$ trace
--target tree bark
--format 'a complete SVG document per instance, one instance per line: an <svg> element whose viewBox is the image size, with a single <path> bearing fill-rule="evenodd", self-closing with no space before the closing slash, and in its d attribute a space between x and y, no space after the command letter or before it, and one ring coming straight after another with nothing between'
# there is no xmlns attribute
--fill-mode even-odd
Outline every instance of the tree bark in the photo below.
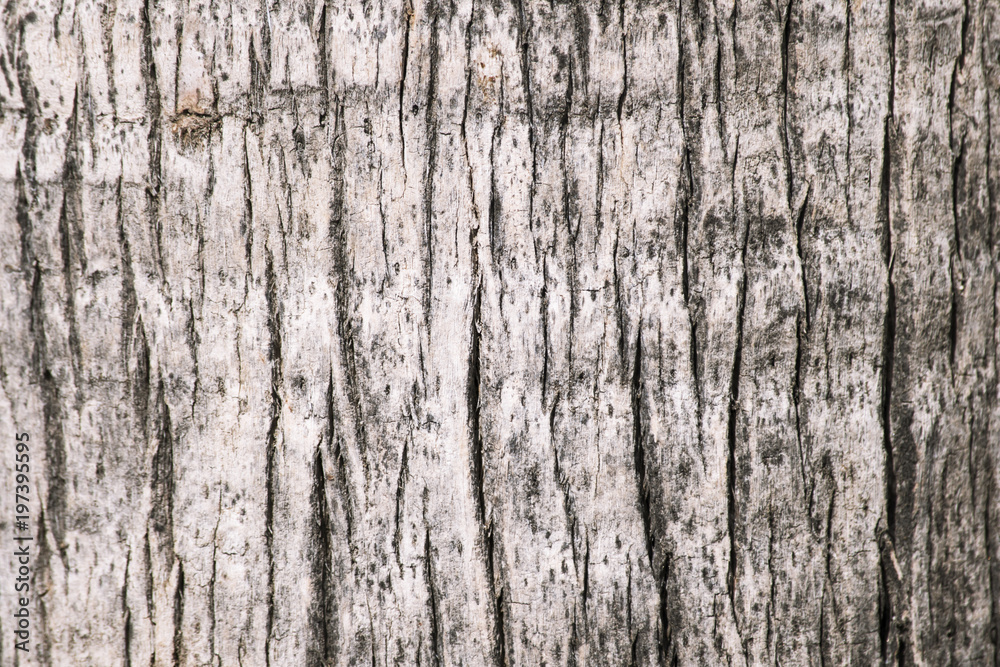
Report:
<svg viewBox="0 0 1000 667"><path fill-rule="evenodd" d="M14 649L16 560L0 561L0 665L1000 665L1000 404L997 394L1000 121L1000 6L993 0L785 0L545 1L411 0L236 2L177 0L11 0L0 11L0 429L6 442L0 485L4 545L15 544L15 433L31 442L31 649Z"/></svg>

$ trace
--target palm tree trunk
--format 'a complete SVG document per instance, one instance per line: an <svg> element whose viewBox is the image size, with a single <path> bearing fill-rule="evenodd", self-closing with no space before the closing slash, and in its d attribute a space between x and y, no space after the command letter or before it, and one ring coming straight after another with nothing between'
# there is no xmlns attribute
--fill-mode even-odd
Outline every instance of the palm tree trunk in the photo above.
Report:
<svg viewBox="0 0 1000 667"><path fill-rule="evenodd" d="M1000 665L1000 403L997 396L1000 120L1000 7L993 0L784 2L384 0L235 3L185 0L11 0L0 11L0 426L9 444L0 465L3 542L30 535L30 592L16 594L17 559L0 561L0 665L38 665ZM29 527L17 528L15 436L30 442ZM22 594L31 616L28 652L14 646Z"/></svg>

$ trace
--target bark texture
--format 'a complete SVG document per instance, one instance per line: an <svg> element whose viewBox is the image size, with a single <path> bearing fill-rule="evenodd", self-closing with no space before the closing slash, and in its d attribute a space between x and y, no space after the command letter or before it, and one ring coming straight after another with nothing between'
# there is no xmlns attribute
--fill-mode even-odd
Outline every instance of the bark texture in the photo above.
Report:
<svg viewBox="0 0 1000 667"><path fill-rule="evenodd" d="M0 523L8 545L14 506L14 433L28 432L34 447L32 645L27 656L12 649L14 559L0 558L0 664L17 665L1000 665L1000 403L997 399L1000 119L1000 5L994 0L597 0L576 2L459 0L9 0L0 11L0 424Z"/></svg>

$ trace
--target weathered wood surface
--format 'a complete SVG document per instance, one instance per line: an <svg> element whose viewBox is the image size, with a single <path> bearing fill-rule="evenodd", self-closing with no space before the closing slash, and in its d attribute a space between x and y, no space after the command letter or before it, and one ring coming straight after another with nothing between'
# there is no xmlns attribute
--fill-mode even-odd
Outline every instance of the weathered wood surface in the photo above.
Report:
<svg viewBox="0 0 1000 667"><path fill-rule="evenodd" d="M1000 419L997 386L1000 120L1000 6L993 0L740 0L578 3L390 0L256 3L179 0L10 0L0 12L0 432L28 432L36 449L31 653L14 655L12 559L0 561L0 662L4 665L820 665L849 664L1000 665ZM5 444L0 480L3 544L12 532L14 450Z"/></svg>

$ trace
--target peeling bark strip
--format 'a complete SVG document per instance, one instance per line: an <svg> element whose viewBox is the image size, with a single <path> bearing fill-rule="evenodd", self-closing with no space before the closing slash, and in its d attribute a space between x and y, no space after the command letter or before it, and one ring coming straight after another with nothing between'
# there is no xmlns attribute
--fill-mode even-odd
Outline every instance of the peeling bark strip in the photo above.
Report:
<svg viewBox="0 0 1000 667"><path fill-rule="evenodd" d="M728 2L385 0L238 4L135 0L102 3L11 0L0 11L0 432L39 433L31 653L0 649L0 667L10 665L470 665L1000 665L1000 404L998 374L1000 243L1000 7L994 0ZM0 529L13 513L13 458L0 461ZM6 590L0 597L0 632L18 602Z"/></svg>

